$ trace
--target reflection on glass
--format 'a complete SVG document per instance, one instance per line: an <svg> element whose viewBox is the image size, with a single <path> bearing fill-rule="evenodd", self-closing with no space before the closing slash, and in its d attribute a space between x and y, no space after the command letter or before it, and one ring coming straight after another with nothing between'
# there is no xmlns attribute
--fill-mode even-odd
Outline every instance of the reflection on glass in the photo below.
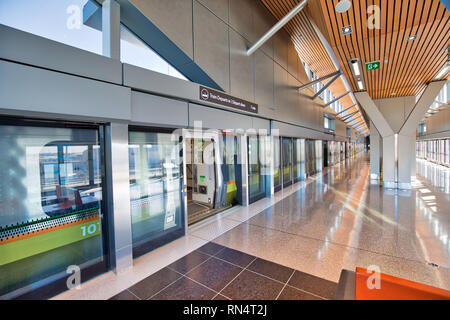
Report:
<svg viewBox="0 0 450 320"><path fill-rule="evenodd" d="M256 201L264 197L266 192L266 187L265 178L263 170L263 165L260 160L265 158L264 137L254 136L248 136L248 146L249 168L248 172L249 178L249 197L251 203Z"/></svg>
<svg viewBox="0 0 450 320"><path fill-rule="evenodd" d="M300 181L305 179L305 140L303 139L294 139L294 178L296 182Z"/></svg>
<svg viewBox="0 0 450 320"><path fill-rule="evenodd" d="M290 184L292 184L292 139L288 138L282 138L282 150L283 172L283 184L286 186Z"/></svg>
<svg viewBox="0 0 450 320"><path fill-rule="evenodd" d="M236 172L238 161L238 150L237 143L238 139L237 136L227 135L219 135L219 143L221 147L222 151L222 162L221 169L223 177L223 182L227 189L226 192L226 198L225 203L221 204L221 207L225 207L230 206L237 204L238 200L238 190L241 186L241 183L236 181Z"/></svg>
<svg viewBox="0 0 450 320"><path fill-rule="evenodd" d="M275 189L279 189L281 186L282 181L281 178L281 171L280 150L280 138L278 137L274 137L274 154L273 152L274 158L274 185Z"/></svg>
<svg viewBox="0 0 450 320"><path fill-rule="evenodd" d="M306 169L306 174L307 176L311 176L317 173L316 164L316 145L315 141L307 139L305 143L305 157L306 165L305 163Z"/></svg>
<svg viewBox="0 0 450 320"><path fill-rule="evenodd" d="M151 243L147 251L164 243L157 243L158 238L183 229L181 206L181 178L179 160L179 138L172 139L172 134L148 132L129 132L129 150L132 230L133 247L137 248L144 244Z"/></svg>
<svg viewBox="0 0 450 320"><path fill-rule="evenodd" d="M0 173L1 177L0 186L0 296L7 294L11 297L23 294L56 280L62 279L68 276L66 271L69 266L76 265L84 269L105 264L102 236L101 209L102 193L100 151L97 129L80 129L0 125Z"/></svg>

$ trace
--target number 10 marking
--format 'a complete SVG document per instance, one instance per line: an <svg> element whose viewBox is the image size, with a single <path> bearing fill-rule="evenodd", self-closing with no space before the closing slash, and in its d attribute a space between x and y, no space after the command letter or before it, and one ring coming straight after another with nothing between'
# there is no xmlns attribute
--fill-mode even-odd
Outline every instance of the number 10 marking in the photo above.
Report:
<svg viewBox="0 0 450 320"><path fill-rule="evenodd" d="M97 229L97 227L99 231L100 229L100 220L99 222L92 224L88 225L86 229L86 226L82 226L81 228L82 232L82 236L85 237L88 233L88 235L92 235L92 234L96 233Z"/></svg>

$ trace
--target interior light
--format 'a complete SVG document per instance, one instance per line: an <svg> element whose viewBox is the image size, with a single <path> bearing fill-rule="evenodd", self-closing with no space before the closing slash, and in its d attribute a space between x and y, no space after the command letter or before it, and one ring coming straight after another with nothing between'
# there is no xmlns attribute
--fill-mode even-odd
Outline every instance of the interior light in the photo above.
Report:
<svg viewBox="0 0 450 320"><path fill-rule="evenodd" d="M357 60L352 60L351 63L353 70L355 76L360 76L361 74L361 72L359 66L359 61Z"/></svg>
<svg viewBox="0 0 450 320"><path fill-rule="evenodd" d="M363 82L360 80L358 82L358 86L360 90L363 90L364 88Z"/></svg>
<svg viewBox="0 0 450 320"><path fill-rule="evenodd" d="M414 35L407 38L408 43L409 41L413 41L417 39L417 35Z"/></svg>
<svg viewBox="0 0 450 320"><path fill-rule="evenodd" d="M343 13L349 10L351 6L351 2L348 0L343 0L336 4L335 10L340 13Z"/></svg>
<svg viewBox="0 0 450 320"><path fill-rule="evenodd" d="M349 26L344 26L341 30L343 35L345 36L350 34L353 33L353 30L351 25L347 25Z"/></svg>

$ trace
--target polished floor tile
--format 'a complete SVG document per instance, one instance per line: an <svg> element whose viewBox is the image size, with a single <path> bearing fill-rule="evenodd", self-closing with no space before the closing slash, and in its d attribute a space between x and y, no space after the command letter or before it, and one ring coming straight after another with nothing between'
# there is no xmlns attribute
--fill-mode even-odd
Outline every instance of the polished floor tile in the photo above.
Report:
<svg viewBox="0 0 450 320"><path fill-rule="evenodd" d="M136 284L113 297L113 300L160 300L170 299L181 300L200 299L231 300L235 299L244 300L273 300L278 298L307 300L312 299L323 299L317 295L317 289L308 287L312 283L317 286L329 287L329 281L312 276L296 270L231 249L212 243L204 246L202 250L212 253L216 252L215 256L200 253L206 257L199 255L200 251L194 251L173 264L180 270L190 270L182 273L167 267L153 274ZM297 273L303 275L302 287L292 280ZM321 292L327 299L331 296ZM192 268L192 261L195 261L196 266ZM185 265L190 264L188 269Z"/></svg>
<svg viewBox="0 0 450 320"><path fill-rule="evenodd" d="M164 268L129 288L128 290L140 299L145 300L149 298L172 283L180 278L181 276L180 274L168 268Z"/></svg>
<svg viewBox="0 0 450 320"><path fill-rule="evenodd" d="M323 298L328 299L333 299L337 287L337 283L325 280L299 271L295 271L288 283L288 285L314 294Z"/></svg>
<svg viewBox="0 0 450 320"><path fill-rule="evenodd" d="M283 288L284 284L255 273L245 270L241 274L222 291L224 295L234 300L275 300Z"/></svg>
<svg viewBox="0 0 450 320"><path fill-rule="evenodd" d="M109 299L112 300L140 300L138 297L133 294L128 290L125 290L120 293Z"/></svg>
<svg viewBox="0 0 450 320"><path fill-rule="evenodd" d="M188 272L196 267L205 261L210 258L210 256L197 250L189 254L176 261L168 266L168 268L172 269L180 273L184 274Z"/></svg>
<svg viewBox="0 0 450 320"><path fill-rule="evenodd" d="M255 256L249 255L240 251L228 248L225 248L225 249L219 252L216 256L216 257L224 260L241 267L247 267L251 262L255 260Z"/></svg>
<svg viewBox="0 0 450 320"><path fill-rule="evenodd" d="M219 294L212 299L213 300L227 300L229 301L230 299L220 294Z"/></svg>
<svg viewBox="0 0 450 320"><path fill-rule="evenodd" d="M215 255L225 248L225 247L222 246L213 242L208 242L208 243L204 245L197 250L203 253L210 255Z"/></svg>
<svg viewBox="0 0 450 320"><path fill-rule="evenodd" d="M186 274L187 277L196 281L216 291L220 291L222 289L238 275L243 269L224 261L215 258L211 258L204 263L199 266Z"/></svg>
<svg viewBox="0 0 450 320"><path fill-rule="evenodd" d="M323 300L322 298L289 286L286 286L280 294L278 298L278 300Z"/></svg>
<svg viewBox="0 0 450 320"><path fill-rule="evenodd" d="M183 277L156 295L151 298L151 300L211 300L217 293L197 283L192 280L185 277Z"/></svg>
<svg viewBox="0 0 450 320"><path fill-rule="evenodd" d="M281 282L287 282L294 272L294 270L290 268L281 265L265 260L257 258L248 268L248 270L264 275Z"/></svg>

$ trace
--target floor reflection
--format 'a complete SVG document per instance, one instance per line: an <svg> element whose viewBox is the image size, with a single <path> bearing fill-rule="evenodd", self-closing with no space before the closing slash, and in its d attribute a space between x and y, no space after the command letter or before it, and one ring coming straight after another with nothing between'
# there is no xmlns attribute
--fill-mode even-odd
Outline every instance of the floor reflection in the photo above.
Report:
<svg viewBox="0 0 450 320"><path fill-rule="evenodd" d="M341 270L376 265L380 267L382 272L436 286L450 289L450 251L448 235L450 231L450 204L448 171L435 165L418 161L418 177L414 182L414 188L409 191L385 190L369 183L369 171L370 166L368 156L364 155L356 159L348 160L324 171L321 179L315 179L304 187L232 230L218 238L216 242L250 254L334 281L338 280Z"/></svg>

